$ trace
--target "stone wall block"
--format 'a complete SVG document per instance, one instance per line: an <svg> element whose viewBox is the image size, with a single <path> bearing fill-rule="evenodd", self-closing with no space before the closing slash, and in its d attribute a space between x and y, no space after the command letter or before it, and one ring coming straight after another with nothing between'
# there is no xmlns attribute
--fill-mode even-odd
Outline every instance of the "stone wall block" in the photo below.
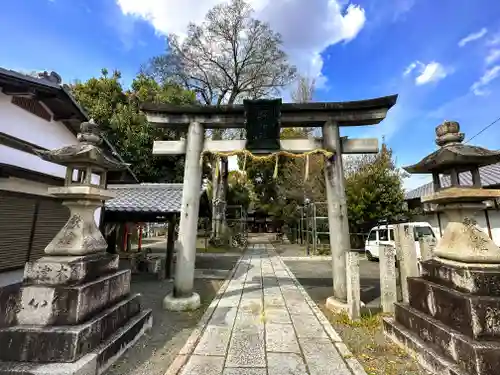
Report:
<svg viewBox="0 0 500 375"><path fill-rule="evenodd" d="M419 338L437 348L446 357L457 363L461 369L472 375L496 375L500 364L500 345L498 342L486 341L475 341L460 333L451 329L442 323L431 318L407 305L397 303L395 313L397 321L405 327L418 334Z"/></svg>
<svg viewBox="0 0 500 375"><path fill-rule="evenodd" d="M436 260L421 262L422 273L422 277L430 281L444 285L459 291L476 295L500 297L500 265L496 266L490 266L486 268L475 265L460 264L453 265L440 262Z"/></svg>
<svg viewBox="0 0 500 375"><path fill-rule="evenodd" d="M55 286L29 285L21 287L19 310L17 314L17 320L18 324L39 325L44 326L77 324L82 322L92 315L107 307L112 303L129 294L130 290L130 270L122 270L87 283L74 286Z"/></svg>
<svg viewBox="0 0 500 375"><path fill-rule="evenodd" d="M468 336L475 340L486 339L500 339L500 298L496 297L478 296L474 296L453 290L420 278L409 278L408 282L410 293L410 306L428 315L463 334Z"/></svg>
<svg viewBox="0 0 500 375"><path fill-rule="evenodd" d="M101 276L118 270L120 256L104 253L85 256L49 256L43 257L35 261L27 262L24 271L24 284L62 285L75 284L81 283L95 279Z"/></svg>
<svg viewBox="0 0 500 375"><path fill-rule="evenodd" d="M105 310L85 323L72 326L64 326L44 327L29 325L19 325L0 329L0 343L10 343L2 347L0 354L0 361L56 362L74 362L97 347L116 332L128 321L139 313L141 307L138 295L134 295Z"/></svg>

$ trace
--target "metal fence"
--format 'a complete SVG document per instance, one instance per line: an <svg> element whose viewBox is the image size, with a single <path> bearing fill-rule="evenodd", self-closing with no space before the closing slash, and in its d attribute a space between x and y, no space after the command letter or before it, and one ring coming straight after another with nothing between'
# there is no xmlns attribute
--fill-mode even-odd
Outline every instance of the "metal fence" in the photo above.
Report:
<svg viewBox="0 0 500 375"><path fill-rule="evenodd" d="M293 243L298 243L306 246L306 250L308 254L330 254L330 235L328 219L328 213L327 202L315 202L298 208L299 212L299 219L296 225L288 228L287 233L288 240ZM363 250L368 233L350 233L350 237L351 249L358 250Z"/></svg>
<svg viewBox="0 0 500 375"><path fill-rule="evenodd" d="M224 231L220 236L223 243L233 247L246 247L248 240L248 230L246 210L240 205L229 205L225 207L226 219L222 229ZM212 228L216 223L217 225L219 219L215 218L213 220L207 219L200 219L198 227L198 248L204 250L210 248L210 239L212 235ZM216 225L217 229L221 226Z"/></svg>

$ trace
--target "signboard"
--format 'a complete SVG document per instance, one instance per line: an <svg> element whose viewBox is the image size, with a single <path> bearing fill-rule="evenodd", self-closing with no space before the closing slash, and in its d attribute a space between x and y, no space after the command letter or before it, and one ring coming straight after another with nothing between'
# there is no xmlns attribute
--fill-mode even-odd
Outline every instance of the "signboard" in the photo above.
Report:
<svg viewBox="0 0 500 375"><path fill-rule="evenodd" d="M280 150L280 119L281 115L280 108L282 103L281 99L275 99L271 100L244 100L245 116L245 124L247 136L246 149L255 154L262 153L272 153Z"/></svg>

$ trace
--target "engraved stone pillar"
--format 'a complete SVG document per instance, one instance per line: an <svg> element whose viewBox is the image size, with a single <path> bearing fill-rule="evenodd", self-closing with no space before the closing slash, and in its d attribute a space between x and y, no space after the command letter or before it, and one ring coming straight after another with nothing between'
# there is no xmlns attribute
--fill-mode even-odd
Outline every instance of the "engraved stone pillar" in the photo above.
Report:
<svg viewBox="0 0 500 375"><path fill-rule="evenodd" d="M394 313L394 305L397 301L397 288L396 279L397 277L395 263L395 247L388 245L382 245L380 253L380 264L379 268L380 274L381 304L383 313Z"/></svg>
<svg viewBox="0 0 500 375"><path fill-rule="evenodd" d="M417 259L415 241L413 227L405 224L398 224L397 228L399 240L401 244L400 247L401 250L400 264L401 285L403 301L408 303L409 299L409 294L407 280L411 277L415 277L419 276L418 260Z"/></svg>
<svg viewBox="0 0 500 375"><path fill-rule="evenodd" d="M347 297L348 313L351 320L359 320L361 316L361 308L360 285L360 279L359 256L358 252L352 251L346 252L347 288Z"/></svg>
<svg viewBox="0 0 500 375"><path fill-rule="evenodd" d="M407 281L409 277L415 277L420 275L415 244L415 238L412 227L406 224L397 224L394 233L396 239L399 246L399 251L396 251L399 263L399 272L401 280L401 292L403 296L403 301L407 303L409 298Z"/></svg>
<svg viewBox="0 0 500 375"><path fill-rule="evenodd" d="M432 259L436 244L436 239L430 236L424 236L419 240L419 244L421 257L421 261L423 262Z"/></svg>

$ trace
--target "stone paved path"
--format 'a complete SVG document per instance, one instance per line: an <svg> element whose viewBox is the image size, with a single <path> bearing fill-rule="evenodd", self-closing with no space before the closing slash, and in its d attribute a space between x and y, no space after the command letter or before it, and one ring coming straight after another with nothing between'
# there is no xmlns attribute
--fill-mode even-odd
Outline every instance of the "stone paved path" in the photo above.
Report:
<svg viewBox="0 0 500 375"><path fill-rule="evenodd" d="M167 372L168 375L178 374L183 375L278 375L282 374L337 375L367 375L348 350L322 313L300 285L270 244L255 244L245 253L236 266L231 278L226 281L181 352Z"/></svg>

